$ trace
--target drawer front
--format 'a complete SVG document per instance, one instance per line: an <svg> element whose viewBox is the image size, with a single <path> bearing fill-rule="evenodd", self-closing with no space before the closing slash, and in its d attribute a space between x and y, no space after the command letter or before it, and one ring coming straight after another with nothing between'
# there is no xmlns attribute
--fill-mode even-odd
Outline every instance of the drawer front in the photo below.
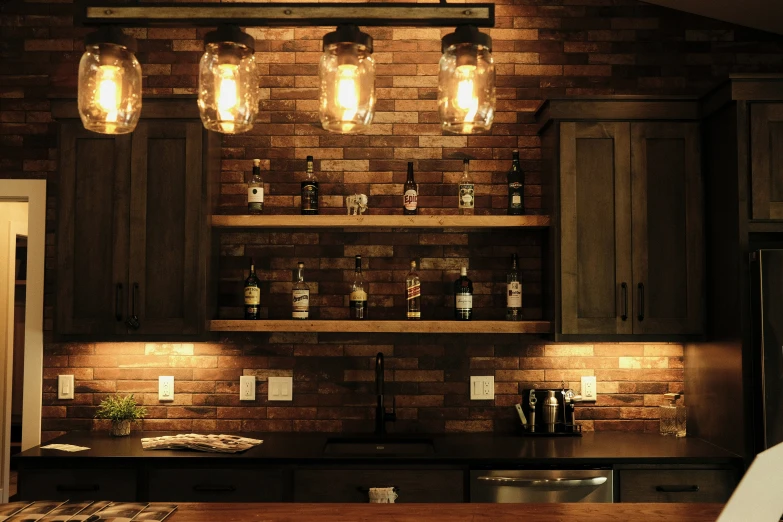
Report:
<svg viewBox="0 0 783 522"><path fill-rule="evenodd" d="M295 472L294 487L294 501L302 502L369 503L368 488L373 487L396 487L398 496L395 503L464 503L464 473L458 470L299 470Z"/></svg>
<svg viewBox="0 0 783 522"><path fill-rule="evenodd" d="M103 469L77 468L75 469L26 469L22 471L19 480L19 492L21 500L92 500L137 501L137 472L132 469Z"/></svg>
<svg viewBox="0 0 783 522"><path fill-rule="evenodd" d="M705 503L726 502L731 495L736 485L735 473L731 470L660 469L662 470L620 470L620 502L685 503L692 502Z"/></svg>
<svg viewBox="0 0 783 522"><path fill-rule="evenodd" d="M149 501L194 502L282 502L284 482L282 470L234 469L167 469L151 469L149 473Z"/></svg>

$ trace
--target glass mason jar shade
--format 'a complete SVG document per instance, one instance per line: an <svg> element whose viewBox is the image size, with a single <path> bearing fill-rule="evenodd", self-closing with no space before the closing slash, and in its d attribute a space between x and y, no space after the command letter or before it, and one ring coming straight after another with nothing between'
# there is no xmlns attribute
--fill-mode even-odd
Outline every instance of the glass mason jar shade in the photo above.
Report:
<svg viewBox="0 0 783 522"><path fill-rule="evenodd" d="M88 35L85 41L85 50L80 61L78 77L78 106L80 117L86 129L103 134L123 134L132 132L138 123L142 104L142 74L140 65L134 54L136 47L135 39L126 35L116 28L107 28Z"/></svg>
<svg viewBox="0 0 783 522"><path fill-rule="evenodd" d="M252 129L254 119L258 111L259 95L254 54L254 39L241 31L238 27L228 26L209 33L205 37L205 52L200 61L198 104L203 125L209 130L229 134L241 133Z"/></svg>
<svg viewBox="0 0 783 522"><path fill-rule="evenodd" d="M324 129L335 133L359 133L370 125L374 113L375 99L375 63L372 57L373 45L371 37L354 26L341 26L335 31L324 36L323 54L319 64L320 87L320 101L319 106L320 120Z"/></svg>
<svg viewBox="0 0 783 522"><path fill-rule="evenodd" d="M490 130L494 117L496 97L495 84L495 70L491 52L491 40L489 36L479 32L474 26L462 26L442 39L443 52L439 66L438 105L443 130L452 133L471 134Z"/></svg>

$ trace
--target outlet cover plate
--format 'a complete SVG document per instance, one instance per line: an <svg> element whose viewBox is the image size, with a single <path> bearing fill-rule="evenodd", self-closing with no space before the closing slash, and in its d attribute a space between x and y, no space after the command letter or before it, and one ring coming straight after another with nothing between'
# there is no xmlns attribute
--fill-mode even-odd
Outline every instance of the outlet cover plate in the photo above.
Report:
<svg viewBox="0 0 783 522"><path fill-rule="evenodd" d="M58 375L58 399L73 400L74 398L74 375Z"/></svg>
<svg viewBox="0 0 783 522"><path fill-rule="evenodd" d="M268 377L268 401L292 401L292 377Z"/></svg>
<svg viewBox="0 0 783 522"><path fill-rule="evenodd" d="M596 401L597 397L596 382L596 376L581 376L581 393L582 401Z"/></svg>
<svg viewBox="0 0 783 522"><path fill-rule="evenodd" d="M159 401L174 401L174 376L159 376Z"/></svg>
<svg viewBox="0 0 783 522"><path fill-rule="evenodd" d="M494 387L494 376L471 376L470 381L470 400L492 400L495 398Z"/></svg>
<svg viewBox="0 0 783 522"><path fill-rule="evenodd" d="M256 376L240 376L240 401L254 401L256 398Z"/></svg>

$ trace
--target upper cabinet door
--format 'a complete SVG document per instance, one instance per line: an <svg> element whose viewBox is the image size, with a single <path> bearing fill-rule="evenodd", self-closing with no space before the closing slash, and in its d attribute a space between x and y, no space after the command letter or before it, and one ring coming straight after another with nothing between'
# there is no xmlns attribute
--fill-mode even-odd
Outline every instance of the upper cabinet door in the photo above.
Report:
<svg viewBox="0 0 783 522"><path fill-rule="evenodd" d="M703 332L703 299L704 283L702 195L699 131L698 123L633 123L631 148L632 164L634 311L634 334L695 334Z"/></svg>
<svg viewBox="0 0 783 522"><path fill-rule="evenodd" d="M56 332L63 335L108 335L124 333L125 301L127 294L128 219L129 193L130 136L111 136L93 133L84 129L80 121L71 121L60 124L59 213L58 226Z"/></svg>
<svg viewBox="0 0 783 522"><path fill-rule="evenodd" d="M632 334L631 271L630 123L579 123L567 122L560 125L560 189L561 333L566 334Z"/></svg>
<svg viewBox="0 0 783 522"><path fill-rule="evenodd" d="M751 140L752 219L756 220L783 219L783 103L753 103L750 110Z"/></svg>
<svg viewBox="0 0 783 522"><path fill-rule="evenodd" d="M203 281L199 275L205 262L198 250L203 235L202 218L202 150L203 128L199 120L148 120L140 122L133 135L131 170L132 187L131 196L129 295L129 308L138 318L138 328L129 329L130 333L171 335L198 334L200 327L200 310L204 303L199 297L203 292Z"/></svg>

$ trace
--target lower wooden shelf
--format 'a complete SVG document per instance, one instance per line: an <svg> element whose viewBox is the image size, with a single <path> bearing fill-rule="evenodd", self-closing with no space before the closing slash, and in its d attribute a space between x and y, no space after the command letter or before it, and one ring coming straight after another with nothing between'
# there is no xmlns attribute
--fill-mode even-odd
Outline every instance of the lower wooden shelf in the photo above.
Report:
<svg viewBox="0 0 783 522"><path fill-rule="evenodd" d="M416 321L398 320L211 320L210 331L261 332L315 332L338 333L344 332L373 333L486 333L509 334L546 334L552 332L552 323L547 321L455 321L441 320L437 321L427 320Z"/></svg>

